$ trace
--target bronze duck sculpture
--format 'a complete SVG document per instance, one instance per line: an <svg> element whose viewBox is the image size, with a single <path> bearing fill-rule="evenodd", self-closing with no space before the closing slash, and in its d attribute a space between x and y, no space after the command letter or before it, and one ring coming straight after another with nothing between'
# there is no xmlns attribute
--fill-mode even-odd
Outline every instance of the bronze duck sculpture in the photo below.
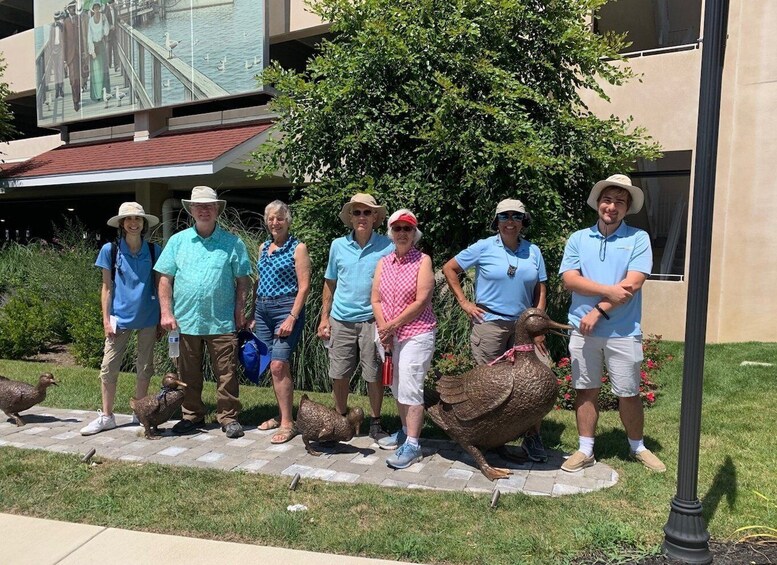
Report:
<svg viewBox="0 0 777 565"><path fill-rule="evenodd" d="M19 413L45 400L47 388L52 385L58 385L54 377L51 373L42 373L39 378L38 385L34 386L27 383L11 380L0 375L0 408L7 416L15 421L17 426L23 426L25 423Z"/></svg>
<svg viewBox="0 0 777 565"><path fill-rule="evenodd" d="M364 414L361 408L350 408L345 416L339 414L334 410L309 399L304 393L301 398L296 423L296 429L301 435L307 451L310 455L319 456L321 452L314 450L310 445L310 441L323 442L348 441L358 434L359 429L364 419Z"/></svg>
<svg viewBox="0 0 777 565"><path fill-rule="evenodd" d="M531 308L524 311L517 321L513 362L506 361L477 367L466 373L456 376L443 376L437 381L436 390L425 390L425 406L427 413L435 423L472 456L483 474L491 480L506 478L510 473L509 469L492 467L486 461L481 450L499 448L516 439L542 419L552 408L558 393L556 374L536 357L532 339L551 330L571 329L569 326L553 322L543 310Z"/></svg>
<svg viewBox="0 0 777 565"><path fill-rule="evenodd" d="M162 387L159 393L149 395L140 399L130 398L130 406L145 429L145 437L150 440L159 439L158 432L158 426L168 421L171 417L182 404L184 399L184 391L180 388L188 386L178 379L175 373L169 372L163 378Z"/></svg>

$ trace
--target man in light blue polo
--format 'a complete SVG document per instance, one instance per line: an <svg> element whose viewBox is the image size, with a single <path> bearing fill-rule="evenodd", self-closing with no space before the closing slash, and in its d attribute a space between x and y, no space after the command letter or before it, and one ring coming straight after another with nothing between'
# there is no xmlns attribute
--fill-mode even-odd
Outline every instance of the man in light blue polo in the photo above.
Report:
<svg viewBox="0 0 777 565"><path fill-rule="evenodd" d="M180 330L179 376L187 386L182 407L183 419L172 428L174 433L183 434L192 433L202 426L207 411L202 399L203 380L202 361L204 346L207 346L217 384L217 420L228 438L239 438L245 434L237 419L240 409L237 369L237 343L236 330L246 327L245 305L250 286L251 263L245 245L241 239L217 226L217 220L227 203L217 198L215 190L206 186L193 187L191 200L182 200L183 206L196 222L193 226L172 236L165 247L154 268L161 274L159 289L162 327L167 331Z"/></svg>
<svg viewBox="0 0 777 565"><path fill-rule="evenodd" d="M379 373L375 337L375 322L371 302L372 279L379 260L393 251L394 245L388 237L375 233L373 228L382 224L386 216L386 208L378 205L374 197L368 194L357 193L343 207L339 216L343 223L353 230L348 235L334 240L331 245L323 290L321 319L317 335L328 343L330 364L329 375L333 383L333 393L336 409L341 415L346 413L351 379L360 365L362 377L367 383L372 418L369 435L376 440L389 436L382 428L380 418L384 390Z"/></svg>
<svg viewBox="0 0 777 565"><path fill-rule="evenodd" d="M568 319L575 328L570 339L573 385L576 390L575 410L579 437L579 448L561 465L564 471L575 472L594 465L593 447L598 415L598 397L601 386L602 368L606 362L613 393L619 398L619 413L628 438L631 456L653 471L662 472L667 468L643 443L644 412L639 391L642 356L641 328L642 286L652 268L652 253L649 235L644 231L627 225L624 220L626 215L639 212L644 202L643 190L632 185L628 176L616 174L594 186L586 203L598 212L598 222L593 226L573 233L567 243L560 269L565 288L573 293Z"/></svg>

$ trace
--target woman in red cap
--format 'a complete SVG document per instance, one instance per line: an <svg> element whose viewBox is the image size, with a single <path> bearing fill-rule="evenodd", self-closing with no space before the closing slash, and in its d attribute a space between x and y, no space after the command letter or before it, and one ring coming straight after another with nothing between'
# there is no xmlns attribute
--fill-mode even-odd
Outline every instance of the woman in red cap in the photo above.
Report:
<svg viewBox="0 0 777 565"><path fill-rule="evenodd" d="M380 261L374 275L371 300L380 341L386 351L392 352L394 375L392 389L403 427L392 435L377 441L382 449L398 449L386 462L392 468L403 469L422 459L419 437L423 423L423 386L425 375L429 369L434 351L436 320L431 304L434 285L434 278L431 258L414 247L421 237L416 216L409 209L400 209L389 217L389 236L394 242L395 250Z"/></svg>

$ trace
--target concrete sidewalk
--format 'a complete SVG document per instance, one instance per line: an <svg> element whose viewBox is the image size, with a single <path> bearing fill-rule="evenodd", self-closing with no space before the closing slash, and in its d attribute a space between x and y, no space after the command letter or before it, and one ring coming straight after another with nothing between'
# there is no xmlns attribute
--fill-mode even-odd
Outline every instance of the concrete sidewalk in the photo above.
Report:
<svg viewBox="0 0 777 565"><path fill-rule="evenodd" d="M8 565L210 565L217 563L244 565L260 563L273 563L287 565L388 565L402 562L312 552L150 533L41 519L0 513L0 530L2 537L0 548L0 563Z"/></svg>

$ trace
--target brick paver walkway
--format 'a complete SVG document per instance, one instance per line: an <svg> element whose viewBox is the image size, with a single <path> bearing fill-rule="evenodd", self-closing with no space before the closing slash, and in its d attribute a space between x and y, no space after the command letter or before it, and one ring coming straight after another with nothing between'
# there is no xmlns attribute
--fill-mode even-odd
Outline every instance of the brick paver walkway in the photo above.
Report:
<svg viewBox="0 0 777 565"><path fill-rule="evenodd" d="M332 482L376 484L387 487L452 490L491 493L496 486L502 493L520 492L531 495L558 496L592 491L612 486L618 481L618 474L608 466L598 462L593 467L572 474L559 470L564 454L552 450L546 464L505 462L495 454L486 454L490 464L513 469L511 477L492 483L474 466L472 458L452 441L421 439L424 460L404 470L393 470L384 463L390 452L382 450L368 437L362 436L316 457L307 454L300 436L285 444L273 445L269 441L274 432L248 427L244 438L229 440L217 426L190 436L175 436L169 431L175 421L165 423L163 438L153 441L143 438L142 427L130 425L131 416L116 414L118 428L92 436L80 436L79 429L97 416L95 412L49 408L38 406L22 414L27 424L21 428L8 421L0 422L0 445L68 453L85 454L95 447L98 457L117 460L191 466L229 471L239 471L311 478Z"/></svg>

